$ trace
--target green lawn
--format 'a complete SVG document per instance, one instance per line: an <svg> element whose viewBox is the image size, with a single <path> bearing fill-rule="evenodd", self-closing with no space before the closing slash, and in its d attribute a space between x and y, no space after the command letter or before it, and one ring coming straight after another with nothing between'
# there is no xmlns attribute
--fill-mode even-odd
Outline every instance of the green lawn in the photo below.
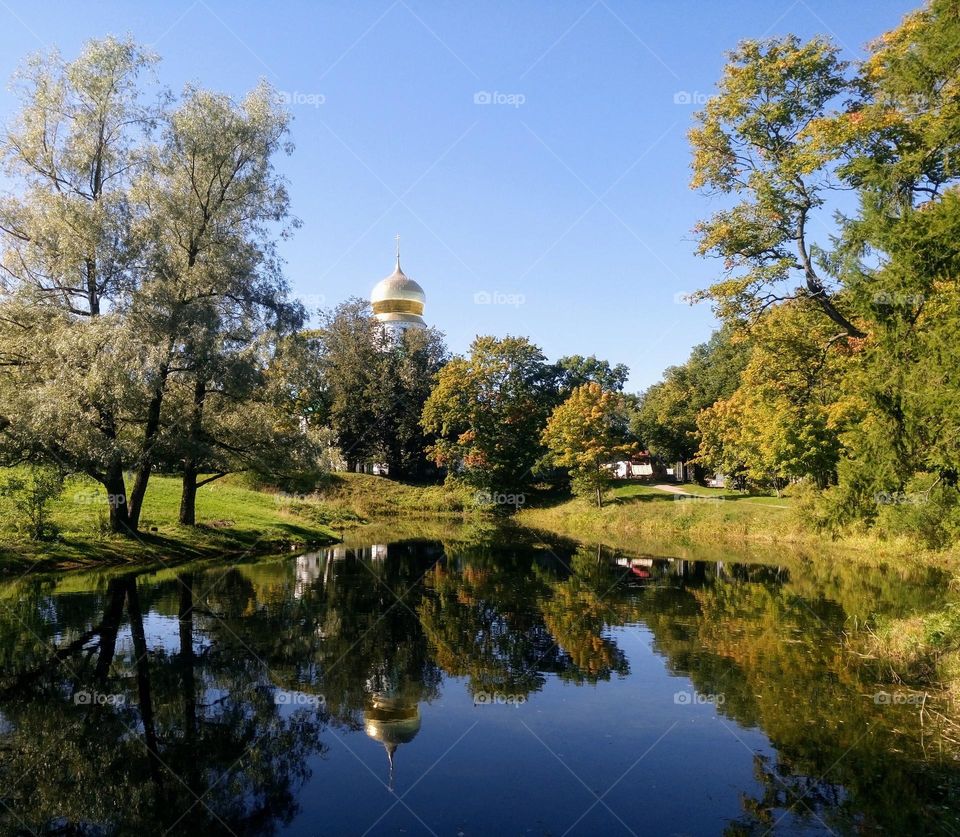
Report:
<svg viewBox="0 0 960 837"><path fill-rule="evenodd" d="M775 508L789 508L791 503L789 497L778 497L771 495L750 494L736 491L728 488L717 488L705 487L695 483L676 484L678 490L698 498L719 499L733 502L754 503ZM653 485L631 481L614 482L609 492L608 499L615 503L637 498L644 500L668 500L677 501L678 494L657 488Z"/></svg>
<svg viewBox="0 0 960 837"><path fill-rule="evenodd" d="M103 488L91 480L75 476L68 480L60 497L51 504L51 521L59 532L51 541L33 542L19 534L15 525L20 514L8 499L4 501L0 529L0 556L6 563L39 562L54 565L68 565L102 561L125 562L191 558L222 554L264 553L337 540L336 530L346 519L318 502L255 490L224 480L208 484L197 491L197 527L181 527L177 522L180 498L180 479L154 474L149 485L141 517L140 534L131 538L110 534L108 530L108 509Z"/></svg>
<svg viewBox="0 0 960 837"><path fill-rule="evenodd" d="M544 497L521 510L515 519L523 526L581 540L640 551L666 547L683 549L734 549L741 558L747 549L775 556L785 545L811 558L830 556L831 561L840 555L871 561L905 558L953 568L960 557L955 550L947 553L918 550L911 538L881 538L871 533L857 531L835 536L818 532L800 515L796 502L787 497L742 494L728 489L711 489L692 484L676 486L696 497L685 497L638 481L617 481L607 493L601 510L589 498Z"/></svg>

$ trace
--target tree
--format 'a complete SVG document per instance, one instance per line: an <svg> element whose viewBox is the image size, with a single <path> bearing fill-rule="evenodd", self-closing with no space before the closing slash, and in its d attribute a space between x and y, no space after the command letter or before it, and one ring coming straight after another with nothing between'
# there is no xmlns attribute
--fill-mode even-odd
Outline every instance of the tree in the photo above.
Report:
<svg viewBox="0 0 960 837"><path fill-rule="evenodd" d="M836 481L836 467L842 451L840 437L856 413L856 404L843 394L842 385L850 358L826 344L834 328L809 301L799 301L771 307L752 331L753 346L737 390L699 413L697 419L700 443L696 459L705 466L736 477L741 475L755 485L781 488L789 479L809 477L821 488Z"/></svg>
<svg viewBox="0 0 960 837"><path fill-rule="evenodd" d="M652 386L642 394L632 420L632 429L651 453L670 461L690 461L695 457L700 444L697 420L699 413L721 399L728 397L736 390L749 353L749 340L727 326L715 333L708 342L694 347L686 364L666 369L662 381Z"/></svg>
<svg viewBox="0 0 960 837"><path fill-rule="evenodd" d="M434 438L425 432L420 420L424 405L429 397L437 375L447 361L448 355L442 334L434 329L411 329L402 333L399 339L391 341L379 355L374 380L375 404L380 452L391 477L409 477L421 474L427 461L425 451Z"/></svg>
<svg viewBox="0 0 960 837"><path fill-rule="evenodd" d="M785 299L808 298L845 334L856 338L865 336L838 287L832 264L813 240L811 228L834 183L834 168L841 149L823 140L814 127L843 96L855 92L836 47L820 37L803 44L793 35L784 38L742 42L730 55L715 96L707 102L689 136L693 151L693 187L740 199L697 225L698 253L723 258L727 277L696 296L712 300L723 319L754 319L769 306Z"/></svg>
<svg viewBox="0 0 960 837"><path fill-rule="evenodd" d="M436 376L447 360L447 353L442 334L435 329L409 330L396 337L389 335L372 314L367 301L354 298L325 313L321 326L311 337L318 374L313 384L317 422L330 424L350 471L361 463L374 461L387 463L391 477L415 475L422 471L425 448L429 442L420 423L420 417Z"/></svg>
<svg viewBox="0 0 960 837"><path fill-rule="evenodd" d="M592 355L588 357L577 355L561 357L556 363L557 384L561 399L567 397L577 387L592 382L598 383L603 389L618 392L622 391L629 376L629 368L623 363L612 366L608 361L599 359Z"/></svg>
<svg viewBox="0 0 960 837"><path fill-rule="evenodd" d="M501 339L484 336L473 340L468 358L454 358L439 372L436 385L424 406L422 420L424 430L438 437L427 451L438 465L451 468L476 487L493 492L512 492L520 490L532 480L531 470L543 452L540 436L555 399L555 376L540 349L524 338L509 337Z"/></svg>
<svg viewBox="0 0 960 837"><path fill-rule="evenodd" d="M59 468L41 465L28 467L6 474L0 486L0 496L8 500L10 507L10 517L14 520L17 528L23 528L32 540L45 540L56 534L56 527L50 523L50 503L62 493L65 476Z"/></svg>
<svg viewBox="0 0 960 837"><path fill-rule="evenodd" d="M960 51L960 23L954 2L933 1L876 41L858 76L862 94L849 108L822 122L821 137L846 151L840 174L859 191L861 210L856 216L844 220L839 250L851 298L869 326L869 339L861 344L860 361L848 385L862 397L864 417L843 437L847 452L840 464L840 486L828 495L838 521L874 517L882 510L888 518L910 512L909 503L890 509L878 508L877 497L909 493L920 499L947 532L960 521L952 510L957 497L960 468L960 394L955 375L958 360L955 335L960 307L960 195L960 117L956 105Z"/></svg>
<svg viewBox="0 0 960 837"><path fill-rule="evenodd" d="M163 140L154 152L153 164L138 184L149 212L144 225L151 279L136 299L134 315L149 328L163 355L152 395L146 438L135 490L144 490L152 462L152 447L161 423L166 422L167 443L178 448L183 481L180 522L189 525L195 523L195 499L201 468L213 466L229 470L231 457L281 451L289 447L290 432L271 433L277 422L263 423L263 412L256 408L270 344L303 325L303 308L287 300L287 286L275 249L273 228L289 222L289 200L284 180L275 173L273 158L279 152L292 150L286 141L289 115L278 106L273 91L263 83L238 103L226 96L188 87L179 106L166 117ZM188 396L164 416L163 403L171 379Z"/></svg>
<svg viewBox="0 0 960 837"><path fill-rule="evenodd" d="M574 490L581 494L587 492L595 494L598 507L602 507L602 491L611 479L609 463L629 454L634 447L628 443L628 420L623 397L617 393L605 390L597 383L588 383L574 389L570 396L552 412L542 435L542 440L557 464L570 469Z"/></svg>
<svg viewBox="0 0 960 837"><path fill-rule="evenodd" d="M103 485L111 501L110 522L115 532L131 528L123 471L131 453L127 431L144 411L144 380L150 376L149 360L121 318L140 279L141 253L133 227L141 209L130 198L130 184L143 165L142 145L158 109L144 106L137 80L157 60L131 41L109 38L88 42L77 60L67 63L56 52L32 57L16 77L22 106L2 145L3 162L20 192L0 200L0 233L3 242L0 347L4 374L0 380L0 427L5 461L41 460L88 474Z"/></svg>

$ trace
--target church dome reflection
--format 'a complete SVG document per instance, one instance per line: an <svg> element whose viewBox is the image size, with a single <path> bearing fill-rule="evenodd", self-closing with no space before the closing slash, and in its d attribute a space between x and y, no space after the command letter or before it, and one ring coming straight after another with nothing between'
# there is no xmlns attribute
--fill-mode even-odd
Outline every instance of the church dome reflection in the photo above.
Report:
<svg viewBox="0 0 960 837"><path fill-rule="evenodd" d="M421 718L418 701L411 698L383 693L374 693L367 702L364 713L364 731L370 738L383 744L386 751L389 765L391 788L393 780L395 753L399 746L411 742L419 732L421 727Z"/></svg>

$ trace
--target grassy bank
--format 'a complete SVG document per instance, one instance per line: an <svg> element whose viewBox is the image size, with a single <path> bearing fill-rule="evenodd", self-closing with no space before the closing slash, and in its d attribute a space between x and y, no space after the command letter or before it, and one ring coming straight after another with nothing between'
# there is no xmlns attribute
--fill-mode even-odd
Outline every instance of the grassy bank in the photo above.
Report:
<svg viewBox="0 0 960 837"><path fill-rule="evenodd" d="M71 478L59 498L51 503L50 520L57 534L48 541L31 541L17 530L18 510L8 504L0 521L0 560L4 569L15 572L29 566L62 567L81 566L94 563L165 562L213 556L276 552L337 540L337 527L343 522L337 512L323 508L320 503L291 498L281 494L253 490L225 480L200 487L197 497L197 527L181 527L177 522L180 497L180 479L156 475L151 478L142 513L140 534L134 537L114 535L108 532L108 509L102 487L87 479Z"/></svg>
<svg viewBox="0 0 960 837"><path fill-rule="evenodd" d="M463 486L408 484L370 475L350 473L330 474L312 497L325 507L345 517L373 521L398 517L472 516L485 513L474 503L475 491Z"/></svg>
<svg viewBox="0 0 960 837"><path fill-rule="evenodd" d="M682 493L673 493L644 484L624 483L615 485L608 494L604 507L599 510L592 502L579 498L532 504L517 515L517 521L526 526L583 540L631 549L642 548L647 542L672 543L688 546L730 547L767 551L787 545L808 555L872 561L883 561L903 559L952 568L960 567L958 551L940 552L919 550L914 542L905 538L884 540L868 533L856 533L835 537L816 532L803 523L790 497L747 495L724 489L713 489L690 485L678 487Z"/></svg>

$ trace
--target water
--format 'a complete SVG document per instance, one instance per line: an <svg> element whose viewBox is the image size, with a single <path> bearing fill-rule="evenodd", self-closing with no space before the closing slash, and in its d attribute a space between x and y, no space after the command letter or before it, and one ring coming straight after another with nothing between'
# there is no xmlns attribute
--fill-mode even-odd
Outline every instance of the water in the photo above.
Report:
<svg viewBox="0 0 960 837"><path fill-rule="evenodd" d="M960 833L960 763L910 689L875 683L842 647L843 631L873 615L907 616L943 605L947 585L937 571L785 562L781 567L738 563L735 554L709 563L622 555L608 549L537 541L528 535L450 530L434 541L382 536L301 556L175 567L133 575L116 571L19 579L0 588L0 826L4 833L164 834L373 834L502 835Z"/></svg>

